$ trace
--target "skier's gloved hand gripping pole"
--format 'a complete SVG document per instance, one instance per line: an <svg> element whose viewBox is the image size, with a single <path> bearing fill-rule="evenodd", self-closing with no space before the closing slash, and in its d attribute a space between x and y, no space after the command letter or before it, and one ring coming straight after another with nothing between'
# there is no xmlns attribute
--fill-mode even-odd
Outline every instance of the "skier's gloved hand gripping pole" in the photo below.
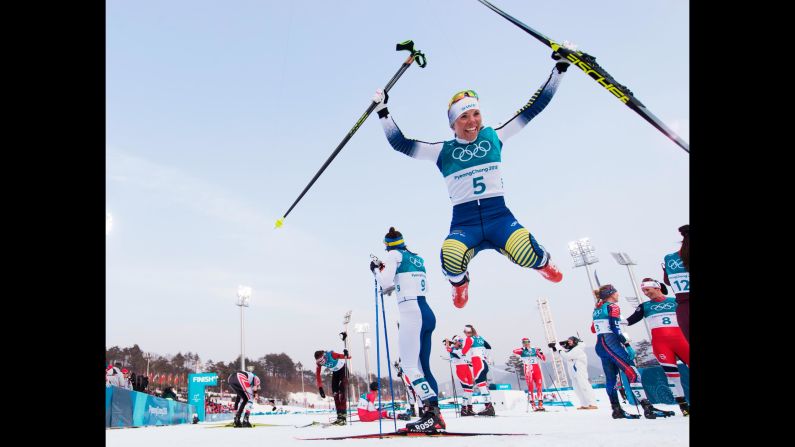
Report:
<svg viewBox="0 0 795 447"><path fill-rule="evenodd" d="M284 220L328 166L367 118L380 103L373 101L367 109L325 162L283 216L276 221L274 228L280 228L283 224ZM396 51L401 51L405 50L410 52L409 56L404 62L400 68L384 88L385 95L390 90L401 76L411 65L415 60L421 68L425 67L427 63L425 55L421 51L414 49L414 42L410 40L396 44Z"/></svg>
<svg viewBox="0 0 795 447"><path fill-rule="evenodd" d="M689 144L669 128L640 102L627 87L619 83L605 70L596 63L595 57L585 53L564 47L501 10L486 0L477 0L482 4L492 10L537 39L568 60L582 70L611 93L669 138L689 154Z"/></svg>

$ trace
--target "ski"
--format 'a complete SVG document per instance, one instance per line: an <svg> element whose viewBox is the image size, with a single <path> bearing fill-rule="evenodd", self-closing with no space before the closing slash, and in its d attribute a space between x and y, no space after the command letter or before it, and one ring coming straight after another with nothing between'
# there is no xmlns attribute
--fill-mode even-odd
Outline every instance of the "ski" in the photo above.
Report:
<svg viewBox="0 0 795 447"><path fill-rule="evenodd" d="M597 63L595 57L583 52L570 49L561 45L496 7L486 0L477 0L482 4L503 17L570 61L572 65L579 68L622 102L673 141L684 150L689 153L689 144L669 128L640 102L627 87L619 83L603 68Z"/></svg>
<svg viewBox="0 0 795 447"><path fill-rule="evenodd" d="M641 415L624 412L624 414L623 418L630 419L640 419L641 417ZM615 416L614 419L616 419Z"/></svg>
<svg viewBox="0 0 795 447"><path fill-rule="evenodd" d="M251 423L251 427L235 427L233 423L228 424L220 425L210 425L205 428L247 428L268 427L289 427L292 425L278 424Z"/></svg>
<svg viewBox="0 0 795 447"><path fill-rule="evenodd" d="M434 437L455 436L459 437L468 436L528 436L528 433L475 433L439 431L430 433L420 432L397 431L393 432L380 434L376 433L370 434L344 436L311 438L294 438L300 440L333 440L356 439L386 438L403 437Z"/></svg>
<svg viewBox="0 0 795 447"><path fill-rule="evenodd" d="M671 411L662 410L655 408L653 409L656 417L671 417L675 415L675 412Z"/></svg>

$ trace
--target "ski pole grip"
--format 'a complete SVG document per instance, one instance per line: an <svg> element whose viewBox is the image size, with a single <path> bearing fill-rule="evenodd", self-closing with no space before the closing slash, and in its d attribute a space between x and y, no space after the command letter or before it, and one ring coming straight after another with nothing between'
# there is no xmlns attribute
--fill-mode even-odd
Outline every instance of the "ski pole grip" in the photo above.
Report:
<svg viewBox="0 0 795 447"><path fill-rule="evenodd" d="M396 47L396 51L409 51L411 54L409 58L406 62L410 64L412 61L412 59L416 61L421 68L425 67L427 63L425 55L419 50L415 50L414 46L414 42L411 40L407 40L397 44Z"/></svg>
<svg viewBox="0 0 795 447"><path fill-rule="evenodd" d="M414 52L414 42L411 40L407 40L405 41L397 44L396 47L396 51L401 51L406 50L413 54Z"/></svg>

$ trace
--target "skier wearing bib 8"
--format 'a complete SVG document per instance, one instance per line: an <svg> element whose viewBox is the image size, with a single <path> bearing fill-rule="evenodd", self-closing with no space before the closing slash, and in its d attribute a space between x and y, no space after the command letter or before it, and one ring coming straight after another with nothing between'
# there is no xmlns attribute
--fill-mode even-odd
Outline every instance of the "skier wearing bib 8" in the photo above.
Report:
<svg viewBox="0 0 795 447"><path fill-rule="evenodd" d="M468 301L469 263L480 250L495 249L521 267L536 269L546 279L556 283L562 280L562 274L550 260L550 255L518 221L505 204L501 165L501 153L504 141L517 133L545 108L556 91L570 62L553 52L556 63L549 77L524 106L504 124L495 128L483 126L477 94L470 89L456 93L448 104L448 124L454 131L455 138L444 142L429 143L406 138L390 115L386 105L389 97L379 88L372 100L380 104L375 108L387 138L394 150L413 158L434 162L444 177L453 206L453 212L449 233L442 245L440 256L443 270L452 287L453 305L462 309Z"/></svg>
<svg viewBox="0 0 795 447"><path fill-rule="evenodd" d="M651 331L651 340L653 352L664 371L668 381L673 387L673 393L684 417L689 415L689 406L685 398L679 371L676 362L677 357L689 367L689 344L679 327L677 320L677 303L675 298L665 296L663 290L664 285L651 278L644 278L641 284L641 290L650 300L640 304L632 315L627 318L628 325L633 325L645 318Z"/></svg>

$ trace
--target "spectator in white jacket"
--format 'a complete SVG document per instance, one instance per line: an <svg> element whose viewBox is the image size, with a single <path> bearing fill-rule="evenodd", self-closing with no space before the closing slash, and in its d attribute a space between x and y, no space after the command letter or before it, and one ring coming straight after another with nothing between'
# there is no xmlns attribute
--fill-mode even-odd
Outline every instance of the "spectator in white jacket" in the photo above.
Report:
<svg viewBox="0 0 795 447"><path fill-rule="evenodd" d="M124 379L123 374L121 370L121 362L116 362L116 365L109 365L106 370L106 387L115 386L120 387L124 387Z"/></svg>
<svg viewBox="0 0 795 447"><path fill-rule="evenodd" d="M583 348L584 344L578 337L572 336L566 340L558 343L564 348L558 351L553 342L547 345L554 351L559 352L561 356L565 359L570 368L570 376L572 377L574 390L580 400L581 406L576 409L583 410L597 409L596 402L592 387L588 379L587 366L588 368L587 356Z"/></svg>

